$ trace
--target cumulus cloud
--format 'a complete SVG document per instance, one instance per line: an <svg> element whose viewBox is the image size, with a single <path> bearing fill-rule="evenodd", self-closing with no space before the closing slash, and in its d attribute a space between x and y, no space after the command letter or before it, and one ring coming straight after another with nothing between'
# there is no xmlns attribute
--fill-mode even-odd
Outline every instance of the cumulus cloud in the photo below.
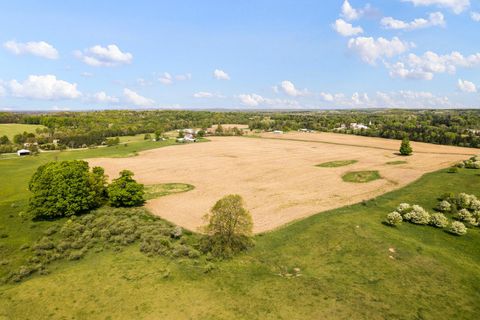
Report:
<svg viewBox="0 0 480 320"><path fill-rule="evenodd" d="M378 10L375 9L370 6L370 4L365 5L364 8L357 9L352 7L348 0L345 0L341 8L341 12L340 16L346 20L348 21L352 21L357 20L364 16L371 16L376 15Z"/></svg>
<svg viewBox="0 0 480 320"><path fill-rule="evenodd" d="M111 96L107 95L104 91L102 91L95 93L93 96L93 101L100 103L118 103L119 101L120 100L116 97Z"/></svg>
<svg viewBox="0 0 480 320"><path fill-rule="evenodd" d="M293 97L302 96L306 95L308 92L306 89L302 90L298 90L295 86L291 81L286 80L281 82L280 87L284 93L288 95Z"/></svg>
<svg viewBox="0 0 480 320"><path fill-rule="evenodd" d="M81 77L90 78L94 76L94 74L89 72L83 72L79 75L83 76Z"/></svg>
<svg viewBox="0 0 480 320"><path fill-rule="evenodd" d="M386 17L382 18L381 23L382 26L387 29L402 30L410 31L418 29L436 26L445 26L445 22L444 15L440 12L429 13L428 19L420 18L414 20L409 22L404 21L395 19L392 17Z"/></svg>
<svg viewBox="0 0 480 320"><path fill-rule="evenodd" d="M3 86L1 82L0 85L0 97L5 96L6 92L5 88Z"/></svg>
<svg viewBox="0 0 480 320"><path fill-rule="evenodd" d="M5 49L14 54L17 55L29 54L48 59L58 59L59 55L57 49L50 44L44 41L35 42L35 41L25 43L17 42L13 40L4 43L3 45Z"/></svg>
<svg viewBox="0 0 480 320"><path fill-rule="evenodd" d="M173 78L170 73L166 72L165 71L161 77L159 77L158 81L165 85L169 85L173 83Z"/></svg>
<svg viewBox="0 0 480 320"><path fill-rule="evenodd" d="M98 67L104 66L109 67L117 66L125 64L130 64L133 59L133 54L126 52L122 52L118 46L114 44L111 44L104 47L97 45L82 51L75 51L75 56L82 61L87 64L91 66Z"/></svg>
<svg viewBox="0 0 480 320"><path fill-rule="evenodd" d="M26 80L21 83L16 80L11 80L7 85L12 96L22 98L51 100L70 99L75 99L81 96L81 92L77 88L77 84L57 79L55 75L30 75Z"/></svg>
<svg viewBox="0 0 480 320"><path fill-rule="evenodd" d="M237 96L237 97L243 105L248 107L267 106L271 108L273 107L280 108L299 108L300 104L295 100L283 99L276 99L266 98L257 94L253 93L251 94L241 94Z"/></svg>
<svg viewBox="0 0 480 320"><path fill-rule="evenodd" d="M333 29L338 33L343 36L349 37L350 36L354 36L363 33L363 29L360 27L354 27L349 23L342 19L337 19L333 25L332 26Z"/></svg>
<svg viewBox="0 0 480 320"><path fill-rule="evenodd" d="M395 77L409 79L418 79L429 80L433 79L435 73L447 73L454 74L458 67L468 68L472 68L480 65L480 53L473 54L469 56L465 56L458 52L454 52L444 55L440 55L431 51L427 51L421 57L414 54L410 54L403 60L394 64L386 64L386 66L390 71L390 76Z"/></svg>
<svg viewBox="0 0 480 320"><path fill-rule="evenodd" d="M180 74L175 76L175 79L178 81L184 81L191 80L192 77L190 73L185 73L187 74Z"/></svg>
<svg viewBox="0 0 480 320"><path fill-rule="evenodd" d="M325 101L330 102L334 101L335 99L334 95L330 93L326 93L322 92L320 94L321 99Z"/></svg>
<svg viewBox="0 0 480 320"><path fill-rule="evenodd" d="M123 91L126 102L132 104L136 106L141 106L145 107L147 106L151 106L154 104L154 100L144 97L140 95L134 91L124 87L124 91Z"/></svg>
<svg viewBox="0 0 480 320"><path fill-rule="evenodd" d="M467 93L476 93L477 91L476 85L472 82L465 80L459 79L457 84L457 88L461 91Z"/></svg>
<svg viewBox="0 0 480 320"><path fill-rule="evenodd" d="M218 80L230 80L230 76L224 71L219 69L215 69L213 73L214 78Z"/></svg>
<svg viewBox="0 0 480 320"><path fill-rule="evenodd" d="M201 92L194 93L193 96L195 98L200 98L198 99L205 98L219 98L223 97L222 95L215 93L208 92L204 91L199 91Z"/></svg>
<svg viewBox="0 0 480 320"><path fill-rule="evenodd" d="M376 63L378 59L385 57L391 58L392 57L401 54L405 52L414 46L414 44L402 41L398 37L394 37L390 40L386 39L382 37L376 39L372 37L357 37L349 40L348 44L348 48L353 52L359 55L363 61L372 65Z"/></svg>
<svg viewBox="0 0 480 320"><path fill-rule="evenodd" d="M471 19L476 22L480 22L480 12L471 12L470 15Z"/></svg>
<svg viewBox="0 0 480 320"><path fill-rule="evenodd" d="M401 0L404 2L409 2L413 4L415 6L429 6L434 5L440 7L449 9L453 11L454 13L459 14L465 10L470 7L470 0Z"/></svg>

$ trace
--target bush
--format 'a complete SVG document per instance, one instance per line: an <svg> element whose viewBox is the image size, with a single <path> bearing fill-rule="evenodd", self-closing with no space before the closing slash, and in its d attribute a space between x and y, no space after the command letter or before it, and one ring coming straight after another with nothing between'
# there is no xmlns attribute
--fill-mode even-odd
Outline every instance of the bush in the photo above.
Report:
<svg viewBox="0 0 480 320"><path fill-rule="evenodd" d="M413 151L410 145L410 142L408 138L406 137L405 137L402 142L399 150L401 155L407 156L411 155Z"/></svg>
<svg viewBox="0 0 480 320"><path fill-rule="evenodd" d="M393 226L400 224L403 220L401 214L396 211L395 211L388 214L385 221L388 225Z"/></svg>
<svg viewBox="0 0 480 320"><path fill-rule="evenodd" d="M403 216L407 213L411 211L412 209L411 205L407 203L402 203L397 207L396 211L402 215Z"/></svg>
<svg viewBox="0 0 480 320"><path fill-rule="evenodd" d="M133 178L133 173L128 170L124 170L120 172L120 177L116 179L108 186L107 191L109 202L110 205L114 207L129 207L142 205L145 202L144 197L144 185L136 182Z"/></svg>
<svg viewBox="0 0 480 320"><path fill-rule="evenodd" d="M457 213L456 218L461 221L472 225L476 225L476 221L471 212L466 209L462 209Z"/></svg>
<svg viewBox="0 0 480 320"><path fill-rule="evenodd" d="M430 221L430 215L426 210L421 207L417 205L413 205L411 211L405 215L406 220L411 222L412 223L421 225L425 225L429 223Z"/></svg>
<svg viewBox="0 0 480 320"><path fill-rule="evenodd" d="M430 218L430 225L431 225L438 228L445 228L448 224L448 220L443 213L433 213Z"/></svg>
<svg viewBox="0 0 480 320"><path fill-rule="evenodd" d="M450 212L452 209L452 205L446 200L444 200L440 202L437 207L437 210L443 212Z"/></svg>
<svg viewBox="0 0 480 320"><path fill-rule="evenodd" d="M33 217L54 217L69 216L99 207L104 202L105 186L105 176L102 168L94 168L91 173L88 163L84 161L73 160L73 161L50 162L44 165L39 167L33 176L29 184L29 188L33 195L30 199L29 204L29 210Z"/></svg>
<svg viewBox="0 0 480 320"><path fill-rule="evenodd" d="M253 225L252 219L250 214L244 207L243 199L238 195L228 195L218 201L212 208L209 215L208 213L205 217L209 224L204 228L208 235L204 238L203 243L204 251L211 252L214 256L221 257L228 257L251 246L253 243L251 238Z"/></svg>
<svg viewBox="0 0 480 320"><path fill-rule="evenodd" d="M450 173L457 173L459 172L459 168L457 167L452 167L448 169L447 172Z"/></svg>
<svg viewBox="0 0 480 320"><path fill-rule="evenodd" d="M467 233L467 229L463 223L461 222L455 221L451 223L449 230L449 232L455 235L460 235L458 236L464 235Z"/></svg>

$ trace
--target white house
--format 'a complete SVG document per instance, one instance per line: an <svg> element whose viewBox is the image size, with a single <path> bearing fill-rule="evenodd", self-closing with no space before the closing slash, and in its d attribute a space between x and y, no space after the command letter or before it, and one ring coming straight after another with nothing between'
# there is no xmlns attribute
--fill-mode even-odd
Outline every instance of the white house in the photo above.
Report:
<svg viewBox="0 0 480 320"><path fill-rule="evenodd" d="M284 132L280 130L274 130L273 133L276 134L283 134Z"/></svg>
<svg viewBox="0 0 480 320"><path fill-rule="evenodd" d="M350 123L350 127L355 130L368 129L369 129L369 127L361 123Z"/></svg>
<svg viewBox="0 0 480 320"><path fill-rule="evenodd" d="M21 149L17 151L17 155L20 156L24 156L29 155L31 154L30 150L25 149Z"/></svg>

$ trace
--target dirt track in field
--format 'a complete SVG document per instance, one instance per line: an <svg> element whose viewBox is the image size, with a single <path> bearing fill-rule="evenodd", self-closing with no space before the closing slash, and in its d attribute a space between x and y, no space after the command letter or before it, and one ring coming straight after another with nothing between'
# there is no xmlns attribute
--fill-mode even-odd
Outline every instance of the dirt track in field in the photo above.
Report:
<svg viewBox="0 0 480 320"><path fill-rule="evenodd" d="M406 185L424 174L450 165L471 155L479 153L479 149L473 149L412 143L415 154L406 158L396 155L400 141L326 133L294 133L281 135L267 134L261 135L269 139L233 137L210 137L210 142L167 147L141 152L139 156L130 158L107 158L89 159L90 164L104 167L109 177L116 177L119 171L126 169L132 170L140 183L149 184L177 182L195 185L195 190L148 201L147 206L151 212L185 228L196 231L204 222L202 218L219 198L235 192L243 197L254 219L254 232L258 233L274 229L289 222L321 212L366 200ZM343 182L341 176L347 171L378 170L383 179L361 184ZM314 165L333 160L359 160L354 165L335 168L321 168ZM408 164L386 165L386 161L407 160Z"/></svg>

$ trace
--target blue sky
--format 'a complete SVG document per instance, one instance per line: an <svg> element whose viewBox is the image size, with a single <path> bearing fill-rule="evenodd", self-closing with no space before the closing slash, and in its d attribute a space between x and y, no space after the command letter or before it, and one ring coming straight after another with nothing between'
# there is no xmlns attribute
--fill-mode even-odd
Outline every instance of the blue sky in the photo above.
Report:
<svg viewBox="0 0 480 320"><path fill-rule="evenodd" d="M149 108L312 109L390 107L433 108L480 107L480 0L470 0L282 1L262 0L230 1L93 1L19 1L0 2L0 110L60 110L126 108L137 109Z"/></svg>

